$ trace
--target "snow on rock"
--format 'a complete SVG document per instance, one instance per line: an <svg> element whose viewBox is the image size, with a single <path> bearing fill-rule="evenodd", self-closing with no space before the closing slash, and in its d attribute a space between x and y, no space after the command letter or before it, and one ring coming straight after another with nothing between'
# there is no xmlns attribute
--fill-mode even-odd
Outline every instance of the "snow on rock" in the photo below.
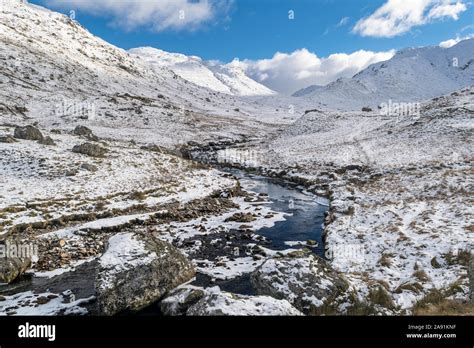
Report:
<svg viewBox="0 0 474 348"><path fill-rule="evenodd" d="M170 292L160 303L160 308L162 313L166 316L180 316L185 315L187 310L193 305L195 304L204 297L207 291L203 289L194 286L188 285L183 285Z"/></svg>
<svg viewBox="0 0 474 348"><path fill-rule="evenodd" d="M71 300L71 292L65 292L61 294L47 293L36 294L30 291L20 293L10 296L4 296L2 301L0 301L0 316L5 315L30 316L45 316L68 315L85 315L89 312L81 306L94 300L93 297L85 299Z"/></svg>
<svg viewBox="0 0 474 348"><path fill-rule="evenodd" d="M282 257L276 257L266 261L252 274L251 279L253 284L259 294L266 295L281 299L286 299L302 312L312 314L317 313L317 309L326 304L334 305L339 297L344 295L349 286L346 280L340 275L333 270L329 264L314 254L302 251L297 251Z"/></svg>
<svg viewBox="0 0 474 348"><path fill-rule="evenodd" d="M193 278L195 273L194 268L184 256L178 250L168 243L132 233L120 233L110 238L108 248L99 260L99 267L96 288L100 314L111 315L127 310L137 310L151 304L159 299L167 292Z"/></svg>
<svg viewBox="0 0 474 348"><path fill-rule="evenodd" d="M216 291L205 295L201 300L189 308L186 314L189 316L296 316L303 314L295 308L286 300L280 300L267 296L248 296Z"/></svg>
<svg viewBox="0 0 474 348"><path fill-rule="evenodd" d="M171 316L180 316L184 315L191 316L288 316L298 316L303 314L295 308L286 300L280 300L266 296L245 296L221 291L219 287L208 288L204 289L190 285L183 285L170 293L165 299L160 302L160 307L164 315Z"/></svg>
<svg viewBox="0 0 474 348"><path fill-rule="evenodd" d="M218 259L218 262L213 262L206 260L198 260L194 261L198 264L197 268L200 273L205 274L215 279L225 280L228 279L232 279L252 272L260 266L263 262L263 260L256 260L252 257L244 257L232 259L232 260L228 257L222 257Z"/></svg>

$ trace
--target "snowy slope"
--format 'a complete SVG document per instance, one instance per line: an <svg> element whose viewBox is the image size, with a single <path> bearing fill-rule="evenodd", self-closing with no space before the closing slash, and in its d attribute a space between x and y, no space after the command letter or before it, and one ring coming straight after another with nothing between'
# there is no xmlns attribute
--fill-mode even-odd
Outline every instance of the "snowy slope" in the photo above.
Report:
<svg viewBox="0 0 474 348"><path fill-rule="evenodd" d="M188 56L176 53L170 53L157 49L149 47L136 48L129 51L132 55L137 55L156 67L166 67L170 69L182 78L199 86L208 88L215 91L234 95L243 96L272 95L276 93L245 75L244 71L235 64L231 63L224 65L214 62L207 62L196 56Z"/></svg>
<svg viewBox="0 0 474 348"><path fill-rule="evenodd" d="M291 95L294 97L300 97L314 93L319 91L325 88L324 86L318 85L313 85L309 86L299 90L293 94Z"/></svg>
<svg viewBox="0 0 474 348"><path fill-rule="evenodd" d="M450 48L429 47L401 50L389 61L373 64L350 79L340 79L323 88L309 87L293 94L307 99L313 103L315 108L319 107L340 110L360 110L361 107L368 106L375 108L382 103L395 102L410 102L421 101L448 93L474 84L474 39L465 40Z"/></svg>
<svg viewBox="0 0 474 348"><path fill-rule="evenodd" d="M116 137L156 143L166 146L174 146L188 141L221 138L236 138L244 134L259 132L266 128L265 120L275 123L277 118L289 117L284 111L276 112L274 106L258 105L226 92L236 88L231 84L228 89L215 77L213 81L227 91L222 93L190 83L165 66L156 66L106 42L90 33L77 22L61 14L17 0L1 0L0 13L0 104L0 123L28 123L39 122L41 126L48 128L72 128L79 123L87 123L99 136ZM245 85L245 81L238 81L235 85Z"/></svg>

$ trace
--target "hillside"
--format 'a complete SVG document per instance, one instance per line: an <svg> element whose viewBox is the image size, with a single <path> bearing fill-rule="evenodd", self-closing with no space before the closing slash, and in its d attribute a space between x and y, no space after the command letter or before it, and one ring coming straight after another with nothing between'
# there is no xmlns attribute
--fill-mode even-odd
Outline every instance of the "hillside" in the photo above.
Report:
<svg viewBox="0 0 474 348"><path fill-rule="evenodd" d="M339 110L359 110L365 106L376 108L382 103L395 102L417 102L452 92L474 84L474 39L467 39L450 48L428 47L401 50L390 60L373 64L350 79L342 78L322 88L318 86L311 86L294 94L296 96L313 103L314 108L319 108Z"/></svg>
<svg viewBox="0 0 474 348"><path fill-rule="evenodd" d="M191 140L214 138L239 138L242 134L257 133L268 126L261 121L269 121L273 123L287 114L275 112L275 108L262 105L255 106L238 97L200 87L180 77L167 67L152 65L94 36L75 21L66 16L17 0L2 0L0 23L0 83L4 86L0 92L1 104L0 123L39 122L42 126L71 129L79 123L86 123L100 135L156 142L162 145L173 146Z"/></svg>

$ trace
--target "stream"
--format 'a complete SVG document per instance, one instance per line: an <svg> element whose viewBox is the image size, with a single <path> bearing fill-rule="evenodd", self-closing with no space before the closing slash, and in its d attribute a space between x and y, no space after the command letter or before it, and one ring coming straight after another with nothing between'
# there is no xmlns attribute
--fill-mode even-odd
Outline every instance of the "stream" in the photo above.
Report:
<svg viewBox="0 0 474 348"><path fill-rule="evenodd" d="M248 173L239 169L217 168L238 178L243 189L266 195L267 204L273 211L285 213L285 220L276 222L272 227L259 228L255 233L266 238L265 248L277 251L292 249L308 248L324 259L323 225L328 206L327 200L305 191L303 188L293 183L276 178L270 178ZM0 285L0 295L10 295L30 291L37 293L46 292L61 293L68 291L73 292L76 298L88 298L94 295L94 282L97 265L97 261L92 261L79 266L72 272L67 272L52 278L39 278L32 275L25 275L11 285ZM256 295L250 280L250 273L232 279L222 280L215 280L204 274L198 272L193 285L204 287L211 287L218 286L224 291L246 295ZM139 315L160 315L158 307L154 304L135 314ZM85 306L93 315L96 309L94 303ZM254 241L242 241L243 245Z"/></svg>
<svg viewBox="0 0 474 348"><path fill-rule="evenodd" d="M238 178L243 189L254 192L258 194L262 193L268 195L269 205L272 210L286 214L284 221L278 221L271 227L265 227L258 229L255 233L265 237L269 242L265 247L277 251L292 249L308 248L324 259L324 247L323 234L325 214L328 210L329 200L305 191L301 186L278 178L271 178L249 173L239 169L227 168L219 168L219 170L224 171ZM221 290L244 295L256 295L251 283L249 274L228 280L211 281L208 276L198 273L196 280L193 285L205 287L214 286L219 286Z"/></svg>

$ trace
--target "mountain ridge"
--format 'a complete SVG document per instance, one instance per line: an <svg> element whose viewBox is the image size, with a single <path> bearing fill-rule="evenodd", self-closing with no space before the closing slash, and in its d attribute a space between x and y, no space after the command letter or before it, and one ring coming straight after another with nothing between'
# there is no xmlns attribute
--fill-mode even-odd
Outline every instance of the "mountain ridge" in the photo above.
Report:
<svg viewBox="0 0 474 348"><path fill-rule="evenodd" d="M381 103L390 100L398 102L418 102L452 92L474 84L474 66L472 57L474 57L474 39L464 40L449 48L443 48L436 46L430 46L418 48L409 48L398 51L394 57L387 61L375 63L350 78L341 78L323 87L309 86L294 93L293 96L300 98L305 98L317 105L338 110L355 110L365 106L376 107Z"/></svg>
<svg viewBox="0 0 474 348"><path fill-rule="evenodd" d="M196 56L188 56L178 53L172 53L159 49L151 47L140 47L129 50L130 53L143 59L155 67L167 67L182 78L199 86L211 89L218 92L239 96L265 96L277 94L275 92L250 78L245 73L241 68L232 63L227 64L223 64L213 61L205 61Z"/></svg>

